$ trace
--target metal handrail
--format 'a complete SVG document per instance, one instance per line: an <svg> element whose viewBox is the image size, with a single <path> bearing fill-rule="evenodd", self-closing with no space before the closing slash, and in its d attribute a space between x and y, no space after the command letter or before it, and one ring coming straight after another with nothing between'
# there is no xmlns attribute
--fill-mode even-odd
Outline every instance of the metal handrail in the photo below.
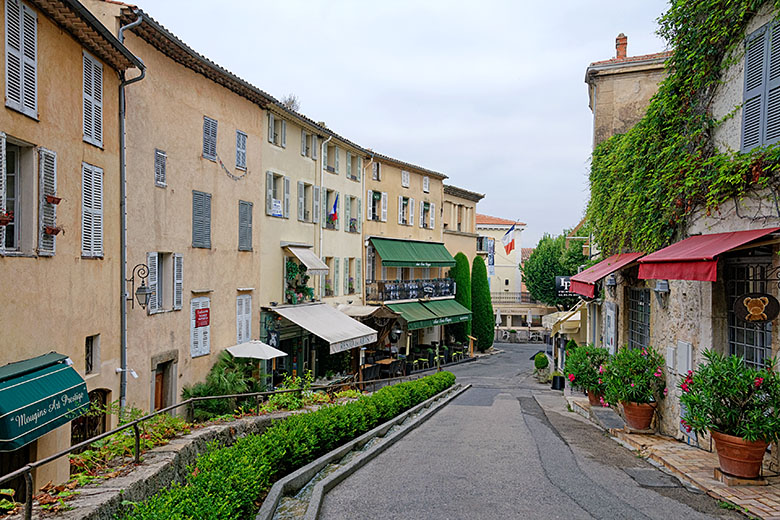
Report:
<svg viewBox="0 0 780 520"><path fill-rule="evenodd" d="M28 520L32 518L34 482L32 476L32 470L62 457L107 437L133 427L135 440L134 459L135 463L140 463L140 435L139 424L159 415L183 406L191 406L196 402L216 399L247 398L255 397L259 413L259 405L262 398L269 396L295 392L303 392L304 388L294 388L274 391L212 396L194 397L151 413L122 425L114 429L76 444L67 449L28 464L8 474L0 476L0 484L21 476L25 477L26 485L25 508L24 519ZM366 385L371 384L375 391L377 383L387 383L393 381L407 379L411 381L420 378L419 374L380 379L365 381L349 381L329 385L311 386L310 391L324 390L329 393L333 389L348 386Z"/></svg>

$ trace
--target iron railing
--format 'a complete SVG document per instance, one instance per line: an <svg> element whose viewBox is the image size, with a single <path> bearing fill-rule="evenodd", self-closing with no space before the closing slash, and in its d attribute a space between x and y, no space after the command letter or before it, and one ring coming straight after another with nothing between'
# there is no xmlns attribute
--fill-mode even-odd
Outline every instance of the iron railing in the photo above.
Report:
<svg viewBox="0 0 780 520"><path fill-rule="evenodd" d="M491 292L491 300L493 304L539 304L539 302L531 297L530 293L526 292Z"/></svg>
<svg viewBox="0 0 780 520"><path fill-rule="evenodd" d="M421 279L408 281L388 280L366 281L366 298L368 302L381 302L427 298L454 296L456 292L456 285L453 279L449 278L442 278L438 279Z"/></svg>
<svg viewBox="0 0 780 520"><path fill-rule="evenodd" d="M266 392L259 392L216 396L194 397L151 413L106 432L74 445L66 449L44 458L30 463L10 473L0 476L0 484L21 477L25 478L26 490L24 516L25 520L31 520L33 508L34 480L32 474L33 470L86 447L95 442L115 434L132 428L134 436L134 460L137 465L141 461L140 434L139 425L162 413L166 413L187 405L192 416L195 402L217 399L255 398L258 412L263 399L273 395L295 392L303 392L304 388L296 388ZM330 393L337 388L361 386L364 390L368 384L375 390L378 384L386 385L393 381L414 380L421 377L421 373L409 375L364 381L351 380L330 385L309 387L313 391L324 391Z"/></svg>

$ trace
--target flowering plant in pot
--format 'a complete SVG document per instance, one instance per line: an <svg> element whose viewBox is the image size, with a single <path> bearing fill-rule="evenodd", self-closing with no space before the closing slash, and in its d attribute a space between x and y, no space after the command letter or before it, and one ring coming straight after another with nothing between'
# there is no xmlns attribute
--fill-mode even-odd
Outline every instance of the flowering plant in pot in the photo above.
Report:
<svg viewBox="0 0 780 520"><path fill-rule="evenodd" d="M603 377L610 357L609 351L604 348L597 348L591 344L575 347L567 352L565 364L565 371L572 386L580 388L587 391L591 406L599 405L603 400L605 385Z"/></svg>
<svg viewBox="0 0 780 520"><path fill-rule="evenodd" d="M742 358L733 355L728 356L709 350L704 353L705 363L699 366L696 371L690 371L679 385L681 392L680 400L684 407L681 422L686 430L701 433L709 431L715 443L721 470L732 475L747 478L755 478L759 475L764 453L769 442L777 441L780 436L780 376L774 369L774 362L770 359L765 368L757 369L746 366Z"/></svg>
<svg viewBox="0 0 780 520"><path fill-rule="evenodd" d="M605 372L603 378L606 383L606 400L613 404L622 403L626 422L629 427L639 430L649 429L657 402L667 393L663 371L664 359L653 347L631 349L625 346L615 354Z"/></svg>

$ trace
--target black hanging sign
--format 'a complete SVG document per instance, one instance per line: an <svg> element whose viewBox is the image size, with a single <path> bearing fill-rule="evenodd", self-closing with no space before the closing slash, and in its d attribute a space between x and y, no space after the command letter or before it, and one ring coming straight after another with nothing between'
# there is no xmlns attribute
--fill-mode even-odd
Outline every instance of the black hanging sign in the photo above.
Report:
<svg viewBox="0 0 780 520"><path fill-rule="evenodd" d="M780 312L780 302L772 295L765 293L747 293L737 297L733 309L737 318L747 323L760 324L769 322L775 319Z"/></svg>

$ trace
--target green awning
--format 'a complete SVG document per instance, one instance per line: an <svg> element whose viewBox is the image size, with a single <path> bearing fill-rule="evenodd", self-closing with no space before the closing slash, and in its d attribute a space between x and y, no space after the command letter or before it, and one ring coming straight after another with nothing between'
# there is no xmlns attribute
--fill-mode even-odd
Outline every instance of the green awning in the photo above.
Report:
<svg viewBox="0 0 780 520"><path fill-rule="evenodd" d="M414 330L429 327L436 325L437 315L430 311L420 303L416 302L406 302L408 303L387 304L386 306L393 311L400 314L403 319L407 322L407 330Z"/></svg>
<svg viewBox="0 0 780 520"><path fill-rule="evenodd" d="M42 356L0 367L0 451L10 451L15 450L31 442L52 430L69 422L87 411L90 403L85 382L81 376L72 368L68 357L54 352Z"/></svg>
<svg viewBox="0 0 780 520"><path fill-rule="evenodd" d="M371 242L382 261L382 265L386 267L450 267L455 265L455 260L442 243L436 243L378 238L371 238Z"/></svg>
<svg viewBox="0 0 780 520"><path fill-rule="evenodd" d="M439 300L427 301L422 303L427 309L435 314L438 318L438 324L446 324L462 322L471 320L472 315L471 311L460 304L453 299Z"/></svg>

